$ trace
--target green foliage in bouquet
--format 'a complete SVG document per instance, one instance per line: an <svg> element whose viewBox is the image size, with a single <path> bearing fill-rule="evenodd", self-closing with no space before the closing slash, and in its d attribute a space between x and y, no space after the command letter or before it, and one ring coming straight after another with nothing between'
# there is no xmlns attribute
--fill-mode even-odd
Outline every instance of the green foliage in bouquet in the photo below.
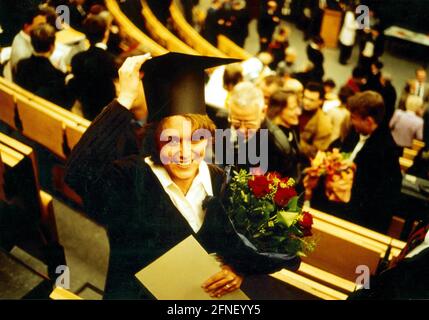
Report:
<svg viewBox="0 0 429 320"><path fill-rule="evenodd" d="M311 230L313 222L312 214L302 211L302 196L298 196L294 187L296 182L291 178L283 178L276 173L269 173L263 176L251 176L245 169L234 173L227 190L226 210L237 231L246 237L260 252L281 253L304 256L314 250L315 242Z"/></svg>

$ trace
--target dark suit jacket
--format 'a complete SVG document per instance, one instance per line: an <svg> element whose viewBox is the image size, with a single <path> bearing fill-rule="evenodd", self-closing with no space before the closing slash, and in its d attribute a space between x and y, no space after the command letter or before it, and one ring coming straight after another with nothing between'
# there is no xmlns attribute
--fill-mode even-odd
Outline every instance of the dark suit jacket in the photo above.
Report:
<svg viewBox="0 0 429 320"><path fill-rule="evenodd" d="M76 54L71 61L72 71L74 77L70 82L70 88L75 94L77 99L81 102L83 114L85 118L92 121L101 111L106 105L116 97L116 92L114 80L117 76L117 66L112 55L108 52L98 47L92 46L89 50Z"/></svg>
<svg viewBox="0 0 429 320"><path fill-rule="evenodd" d="M362 289L357 291L349 296L349 300L375 300L410 299L429 299L429 249L426 249L413 257L404 260L395 267L387 270L378 276L371 279L370 282L370 289Z"/></svg>
<svg viewBox="0 0 429 320"><path fill-rule="evenodd" d="M266 264L245 256L246 250L237 239L231 226L222 211L215 201L209 201L204 223L196 235L183 216L177 209L163 189L160 183L142 157L121 147L128 138L130 130L131 113L114 101L95 119L71 154L67 167L66 181L83 199L86 210L95 220L106 227L110 245L110 260L105 292L105 298L133 298L150 296L138 283L133 275L190 235L194 235L207 251L220 253L226 262L242 273L253 273L264 272ZM209 165L214 195L218 196L224 180L223 171L217 167ZM299 264L299 259L292 262Z"/></svg>
<svg viewBox="0 0 429 320"><path fill-rule="evenodd" d="M364 146L358 154L354 161L357 167L353 183L351 201L347 204L339 204L328 201L324 195L324 190L318 189L314 196L315 198L311 204L316 208L334 214L371 229L381 232L386 232L392 216L397 208L397 201L400 195L402 176L400 170L398 156L396 150L396 146L389 130L384 126L378 128L366 142ZM352 152L360 137L355 132L351 132L346 138L342 146L341 151L346 152Z"/></svg>
<svg viewBox="0 0 429 320"><path fill-rule="evenodd" d="M14 79L17 84L29 91L62 107L69 109L72 104L71 96L65 83L65 74L54 67L48 58L35 56L33 54L31 57L20 61L17 66L17 72Z"/></svg>
<svg viewBox="0 0 429 320"><path fill-rule="evenodd" d="M306 49L307 56L309 61L313 63L314 67L315 68L311 70L313 80L321 82L325 73L323 64L324 62L324 58L323 53L319 50L312 48L309 43Z"/></svg>
<svg viewBox="0 0 429 320"><path fill-rule="evenodd" d="M237 143L233 144L229 141L229 137L223 139L223 153L215 154L216 163L222 166L233 165L237 169L244 169L248 171L252 168L257 167L264 164L263 160L257 163L254 161L265 157L267 160L267 172L277 172L286 177L291 177L299 182L301 175L301 165L302 157L300 151L298 138L295 131L269 123L265 120L261 125L261 129L268 130L267 136L268 140L264 142L265 136L261 136L260 130L251 138L241 148L246 151L246 156L243 164L239 155L240 147ZM229 129L227 118L227 114L222 114L218 113L213 118L216 124L222 124L218 128L224 129ZM228 153L233 154L235 158L231 159L227 158ZM253 150L257 151L255 155L251 154ZM279 140L279 136L283 136L284 139ZM267 147L267 153L265 153L264 147ZM232 164L230 160L234 160ZM217 153L219 150L215 150Z"/></svg>

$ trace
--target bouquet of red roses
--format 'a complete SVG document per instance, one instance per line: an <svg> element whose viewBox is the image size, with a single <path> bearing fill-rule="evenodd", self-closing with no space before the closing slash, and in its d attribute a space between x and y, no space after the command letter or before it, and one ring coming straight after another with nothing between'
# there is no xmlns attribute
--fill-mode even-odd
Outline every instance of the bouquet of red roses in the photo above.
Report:
<svg viewBox="0 0 429 320"><path fill-rule="evenodd" d="M297 193L294 187L296 182L291 178L284 178L276 173L254 176L249 174L244 169L234 174L228 185L227 198L224 205L227 213L231 220L236 230L240 234L261 253L294 256L303 256L315 249L315 242L311 230L313 222L312 214L302 211L302 205L303 199Z"/></svg>

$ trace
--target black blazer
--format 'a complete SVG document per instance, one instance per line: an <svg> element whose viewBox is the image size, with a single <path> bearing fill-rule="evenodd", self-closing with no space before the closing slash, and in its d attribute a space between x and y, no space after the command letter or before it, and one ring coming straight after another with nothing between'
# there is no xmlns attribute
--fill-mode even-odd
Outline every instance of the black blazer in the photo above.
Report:
<svg viewBox="0 0 429 320"><path fill-rule="evenodd" d="M265 272L267 265L245 255L247 251L235 237L233 230L222 211L215 201L206 201L209 203L202 228L195 234L185 219L173 204L156 177L140 155L133 154L132 148L124 148L123 145L133 145L128 141L132 130L130 123L132 114L115 101L110 104L95 120L85 133L69 158L65 180L83 199L86 211L93 219L106 227L110 245L110 260L105 292L105 298L127 298L150 297L133 275L190 235L194 235L207 251L220 253L226 262L242 273L252 273ZM223 170L209 164L214 196L218 196L224 181ZM298 257L291 262L299 265Z"/></svg>
<svg viewBox="0 0 429 320"><path fill-rule="evenodd" d="M31 57L20 61L17 66L17 71L14 79L16 83L25 89L41 97L67 109L71 108L73 101L65 83L65 74L54 67L48 58L32 55Z"/></svg>
<svg viewBox="0 0 429 320"><path fill-rule="evenodd" d="M101 111L106 105L116 97L116 92L114 80L117 76L117 66L113 56L108 52L98 47L92 46L89 50L76 54L71 61L72 71L74 78L70 80L69 84L71 91L75 93L75 98L81 102L83 114L85 118L92 121Z"/></svg>
<svg viewBox="0 0 429 320"><path fill-rule="evenodd" d="M311 72L313 81L317 81L321 82L325 73L323 63L324 65L324 57L323 53L319 50L312 48L310 44L309 44L306 49L307 56L309 61L314 64L314 68Z"/></svg>
<svg viewBox="0 0 429 320"><path fill-rule="evenodd" d="M358 290L349 296L348 300L368 300L417 299L429 299L429 247L418 254L410 258L405 259L395 267L387 270L378 276L370 279L370 288Z"/></svg>
<svg viewBox="0 0 429 320"><path fill-rule="evenodd" d="M357 167L352 190L352 198L350 204L352 211L353 219L365 226L369 227L382 232L387 231L391 218L395 212L400 194L402 178L396 146L391 134L387 126L381 126L372 134L356 157L355 161ZM349 152L353 151L354 147L357 143L356 135L351 134L348 139L346 138L342 151Z"/></svg>

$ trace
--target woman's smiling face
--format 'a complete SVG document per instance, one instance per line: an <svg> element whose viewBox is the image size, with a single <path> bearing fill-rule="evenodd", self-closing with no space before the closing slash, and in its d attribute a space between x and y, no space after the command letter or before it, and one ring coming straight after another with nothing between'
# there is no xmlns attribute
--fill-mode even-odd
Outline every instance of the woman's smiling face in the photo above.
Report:
<svg viewBox="0 0 429 320"><path fill-rule="evenodd" d="M192 124L190 120L182 116L171 116L163 121L159 144L160 156L161 161L172 179L186 180L193 179L198 173L198 169L201 162L204 158L208 140L195 135L193 140Z"/></svg>

